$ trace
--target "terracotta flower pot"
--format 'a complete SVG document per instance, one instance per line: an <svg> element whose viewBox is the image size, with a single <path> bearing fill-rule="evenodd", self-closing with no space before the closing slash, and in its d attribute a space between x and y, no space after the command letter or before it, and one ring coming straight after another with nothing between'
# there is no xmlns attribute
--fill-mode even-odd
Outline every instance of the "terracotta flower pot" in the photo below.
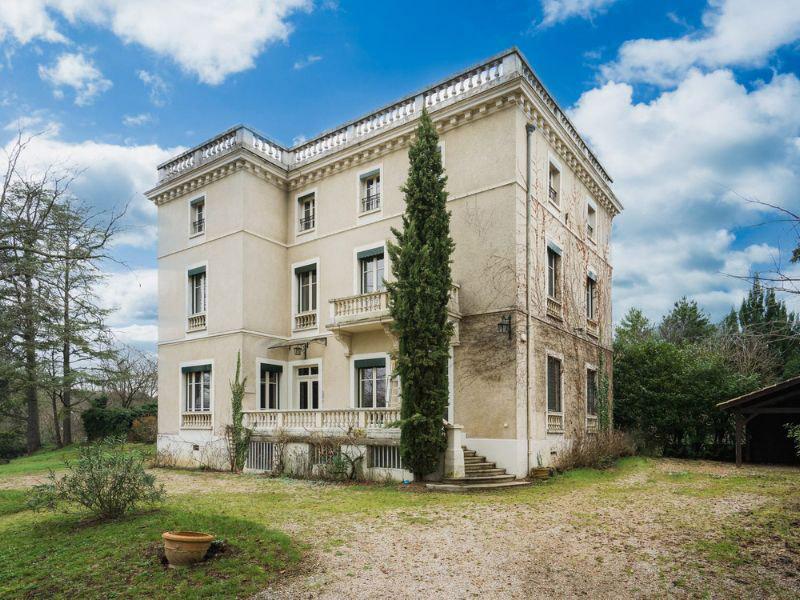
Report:
<svg viewBox="0 0 800 600"><path fill-rule="evenodd" d="M161 535L164 541L164 548L166 557L172 567L179 567L192 565L203 560L214 538L210 535L198 532L184 531L178 531L174 532L165 532Z"/></svg>
<svg viewBox="0 0 800 600"><path fill-rule="evenodd" d="M550 475L550 471L549 467L534 467L531 472L534 479L548 479Z"/></svg>

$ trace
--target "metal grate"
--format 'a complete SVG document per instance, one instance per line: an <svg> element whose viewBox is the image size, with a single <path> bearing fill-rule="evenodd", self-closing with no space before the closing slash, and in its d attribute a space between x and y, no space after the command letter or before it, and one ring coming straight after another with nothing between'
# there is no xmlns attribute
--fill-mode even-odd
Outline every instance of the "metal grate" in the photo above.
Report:
<svg viewBox="0 0 800 600"><path fill-rule="evenodd" d="M399 446L392 446L382 445L380 446L369 446L368 457L368 463L369 467L393 469L403 469Z"/></svg>
<svg viewBox="0 0 800 600"><path fill-rule="evenodd" d="M272 442L256 441L251 441L246 462L246 468L255 470L266 471L272 471L274 464L274 445Z"/></svg>

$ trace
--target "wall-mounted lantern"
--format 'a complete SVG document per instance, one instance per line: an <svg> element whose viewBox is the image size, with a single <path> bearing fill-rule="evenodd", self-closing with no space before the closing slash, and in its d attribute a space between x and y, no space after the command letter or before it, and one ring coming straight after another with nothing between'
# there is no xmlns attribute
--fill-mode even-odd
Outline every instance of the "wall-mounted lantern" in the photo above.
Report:
<svg viewBox="0 0 800 600"><path fill-rule="evenodd" d="M512 336L511 315L504 315L501 319L497 326L497 330L498 334L503 334L507 335L508 339L511 340Z"/></svg>

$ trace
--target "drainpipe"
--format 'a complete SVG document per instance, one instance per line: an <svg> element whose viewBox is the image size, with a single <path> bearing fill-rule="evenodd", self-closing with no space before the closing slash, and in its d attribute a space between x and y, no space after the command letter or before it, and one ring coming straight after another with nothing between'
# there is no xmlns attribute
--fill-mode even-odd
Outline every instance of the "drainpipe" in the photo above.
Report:
<svg viewBox="0 0 800 600"><path fill-rule="evenodd" d="M525 305L526 327L525 345L526 349L526 388L525 392L526 404L526 475L529 475L531 467L531 397L530 386L531 380L530 373L531 351L531 322L530 307L531 297L530 293L531 271L530 233L531 225L532 181L531 153L532 137L536 128L534 124L526 123L526 198L525 265L526 278L525 293L526 307Z"/></svg>

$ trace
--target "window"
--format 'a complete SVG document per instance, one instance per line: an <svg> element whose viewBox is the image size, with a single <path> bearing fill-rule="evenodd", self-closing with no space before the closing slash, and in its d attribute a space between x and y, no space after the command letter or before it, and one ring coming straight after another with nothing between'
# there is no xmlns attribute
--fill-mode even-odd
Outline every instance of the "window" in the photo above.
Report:
<svg viewBox="0 0 800 600"><path fill-rule="evenodd" d="M283 368L279 365L262 363L260 371L260 408L263 410L275 410L280 408L280 389L281 377Z"/></svg>
<svg viewBox="0 0 800 600"><path fill-rule="evenodd" d="M205 313L207 308L207 294L206 271L205 267L199 267L188 271L189 283L190 303L189 304L190 315L196 315Z"/></svg>
<svg viewBox="0 0 800 600"><path fill-rule="evenodd" d="M296 269L297 285L297 301L298 299L297 309L298 313L305 313L317 310L317 276L316 265L307 265L307 266Z"/></svg>
<svg viewBox="0 0 800 600"><path fill-rule="evenodd" d="M597 416L597 371L592 369L587 369L586 375L587 387L586 393L587 403L586 409L589 416Z"/></svg>
<svg viewBox="0 0 800 600"><path fill-rule="evenodd" d="M185 412L206 412L210 411L210 402L211 368L209 364L200 366L184 367L183 370L185 381Z"/></svg>
<svg viewBox="0 0 800 600"><path fill-rule="evenodd" d="M384 252L382 247L378 249L369 250L358 253L359 270L360 278L360 293L363 294L385 290L384 277Z"/></svg>
<svg viewBox="0 0 800 600"><path fill-rule="evenodd" d="M193 200L190 205L191 221L191 225L190 229L191 235L198 235L204 233L205 229L204 206L205 202L204 198Z"/></svg>
<svg viewBox="0 0 800 600"><path fill-rule="evenodd" d="M548 183L549 181L548 197L550 202L557 206L559 205L560 177L560 170L551 162L549 165L549 170Z"/></svg>
<svg viewBox="0 0 800 600"><path fill-rule="evenodd" d="M370 445L368 448L368 466L372 468L403 469L402 462L399 446L375 445Z"/></svg>
<svg viewBox="0 0 800 600"><path fill-rule="evenodd" d="M360 207L361 213L366 213L378 210L381 206L381 189L380 172L376 171L368 174L361 177L361 202Z"/></svg>
<svg viewBox="0 0 800 600"><path fill-rule="evenodd" d="M594 240L595 238L597 216L597 212L595 207L591 203L587 203L587 236L590 240Z"/></svg>
<svg viewBox="0 0 800 600"><path fill-rule="evenodd" d="M315 410L319 408L319 367L315 366L297 367L299 407L302 410L314 409Z"/></svg>
<svg viewBox="0 0 800 600"><path fill-rule="evenodd" d="M298 199L299 229L300 232L308 231L315 228L315 193L311 193L303 196Z"/></svg>
<svg viewBox="0 0 800 600"><path fill-rule="evenodd" d="M561 380L562 366L561 360L552 356L547 356L547 412L562 413L562 384Z"/></svg>
<svg viewBox="0 0 800 600"><path fill-rule="evenodd" d="M357 386L357 404L359 408L385 408L387 404L387 383L386 362L385 358L355 360L355 365Z"/></svg>
<svg viewBox="0 0 800 600"><path fill-rule="evenodd" d="M560 252L555 249L551 244L547 249L547 296L555 301L560 299Z"/></svg>
<svg viewBox="0 0 800 600"><path fill-rule="evenodd" d="M596 321L595 311L596 313L596 283L595 278L591 273L587 276L586 283L586 318L591 321Z"/></svg>

